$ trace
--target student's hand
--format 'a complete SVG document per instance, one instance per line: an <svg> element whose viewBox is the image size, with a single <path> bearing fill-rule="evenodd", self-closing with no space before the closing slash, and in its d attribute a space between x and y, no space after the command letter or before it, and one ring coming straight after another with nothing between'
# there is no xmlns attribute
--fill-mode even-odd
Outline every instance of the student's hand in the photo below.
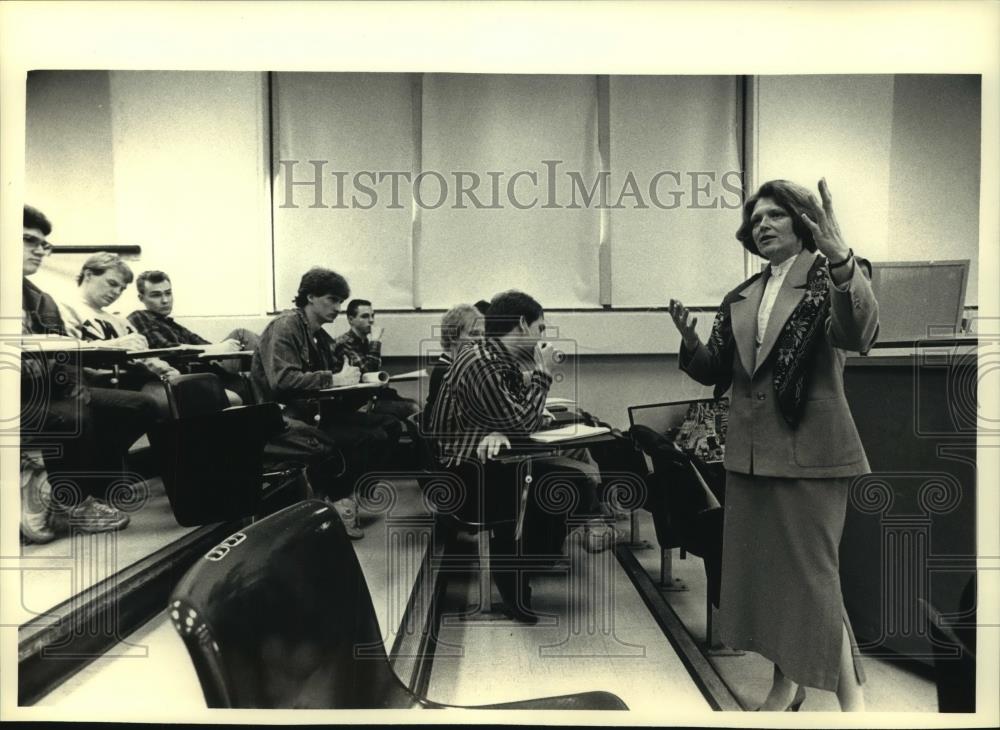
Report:
<svg viewBox="0 0 1000 730"><path fill-rule="evenodd" d="M680 333L686 348L691 350L695 349L700 341L695 329L697 322L697 317L693 317L688 322L688 311L684 305L678 300L671 299L669 303L669 311L674 324Z"/></svg>
<svg viewBox="0 0 1000 730"><path fill-rule="evenodd" d="M369 336L369 341L380 341L384 333L384 328L379 326L380 327L373 326Z"/></svg>
<svg viewBox="0 0 1000 730"><path fill-rule="evenodd" d="M542 429L549 428L555 420L555 416L547 409L543 409L542 418Z"/></svg>
<svg viewBox="0 0 1000 730"><path fill-rule="evenodd" d="M500 433L496 432L492 432L483 437L476 451L478 458L484 462L497 456L503 448L509 449L511 446L507 437Z"/></svg>
<svg viewBox="0 0 1000 730"><path fill-rule="evenodd" d="M138 333L131 333L122 337L106 341L106 345L114 347L120 347L132 351L149 349L148 343L145 337Z"/></svg>
<svg viewBox="0 0 1000 730"><path fill-rule="evenodd" d="M345 357L343 368L338 372L333 374L333 387L357 384L360 380L361 374L359 367L351 366Z"/></svg>
<svg viewBox="0 0 1000 730"><path fill-rule="evenodd" d="M223 354L242 351L241 342L233 339L228 339L217 343L202 346L205 354L213 355L214 354Z"/></svg>
<svg viewBox="0 0 1000 730"><path fill-rule="evenodd" d="M534 351L535 371L550 375L552 371L556 352L556 348L546 341L541 341L536 344Z"/></svg>
<svg viewBox="0 0 1000 730"><path fill-rule="evenodd" d="M163 360L158 358L150 358L142 361L143 365L149 370L160 378L169 377L180 375L180 372Z"/></svg>

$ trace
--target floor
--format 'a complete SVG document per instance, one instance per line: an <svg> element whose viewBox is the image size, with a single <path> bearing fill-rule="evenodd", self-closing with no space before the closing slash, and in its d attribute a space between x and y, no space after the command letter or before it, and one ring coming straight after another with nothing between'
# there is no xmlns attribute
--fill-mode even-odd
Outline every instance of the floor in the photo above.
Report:
<svg viewBox="0 0 1000 730"><path fill-rule="evenodd" d="M164 611L153 618L105 655L96 660L41 700L38 704L64 711L80 710L92 715L97 708L114 715L115 720L149 720L152 707L158 720L190 719L191 714L205 709L201 688L185 647ZM415 482L410 481L395 486L391 509L377 512L363 511L359 518L366 537L353 543L364 573L387 648L391 646L402 621L402 613L420 568L426 523L419 519L425 510ZM392 561L381 560L381 555L393 555Z"/></svg>
<svg viewBox="0 0 1000 730"><path fill-rule="evenodd" d="M473 705L596 690L614 692L630 706L629 723L701 724L711 708L654 620L611 551L595 555L583 551L575 535L570 537L566 560L550 572L533 579L533 607L543 617L537 626L462 618L479 599L475 575L450 581L427 693L432 700L448 704ZM38 703L67 712L93 712L97 707L110 720L187 719L204 708L200 687L184 646L164 614L159 615ZM353 543L367 580L387 648L393 645L429 536L421 498L414 482L401 482L392 491L392 497L361 513L365 538ZM934 683L884 660L865 658L869 710L936 712ZM697 642L704 642L704 574L699 560L692 556L682 560L674 558L674 574L689 590L666 594L667 600ZM747 655L712 659L719 673L744 705L754 707L765 695L771 668L760 656ZM804 711L837 710L833 694L810 690ZM656 580L660 579L658 550L636 550L637 560ZM640 531L651 540L652 522L641 512ZM465 549L474 557L476 545L470 538Z"/></svg>
<svg viewBox="0 0 1000 730"><path fill-rule="evenodd" d="M611 551L594 555L587 552L571 537L566 565L532 581L532 608L543 617L535 627L507 620L483 621L461 619L458 615L479 601L476 576L456 577L451 595L452 614L443 616L428 692L429 699L443 703L465 705L510 701L597 690L609 691L619 696L630 708L629 722L676 723L711 709L657 625ZM669 698L669 715L665 709L665 698ZM493 600L500 601L494 586Z"/></svg>
<svg viewBox="0 0 1000 730"><path fill-rule="evenodd" d="M883 659L864 656L862 661L867 677L865 692L867 710L877 712L918 712L937 713L936 687L933 681ZM672 568L675 586L683 586L688 590L663 592L667 601L699 645L704 645L706 637L705 574L701 559L690 554L681 561L678 549L673 551ZM758 654L748 652L740 656L719 656L710 658L722 678L745 707L756 707L762 702L770 686L772 665ZM652 548L634 550L635 557L650 576L658 583L660 578L660 560L651 516L646 511L639 510L639 536L652 544ZM840 711L834 693L810 689L801 711Z"/></svg>
<svg viewBox="0 0 1000 730"><path fill-rule="evenodd" d="M130 514L130 523L123 531L95 534L83 534L60 538L48 543L21 546L22 594L19 609L18 623L25 623L115 573L175 541L194 529L179 526L174 518L161 480L157 477L143 483L145 499L140 508Z"/></svg>

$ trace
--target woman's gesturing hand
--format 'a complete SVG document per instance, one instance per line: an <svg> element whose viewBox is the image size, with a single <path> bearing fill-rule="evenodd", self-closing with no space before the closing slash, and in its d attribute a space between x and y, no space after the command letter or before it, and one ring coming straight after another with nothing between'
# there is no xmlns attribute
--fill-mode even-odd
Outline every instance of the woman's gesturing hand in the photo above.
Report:
<svg viewBox="0 0 1000 730"><path fill-rule="evenodd" d="M697 322L697 317L693 317L688 322L688 311L679 300L671 299L669 303L669 312L674 323L681 335L685 346L689 349L694 349L700 341L695 329Z"/></svg>
<svg viewBox="0 0 1000 730"><path fill-rule="evenodd" d="M844 261L850 254L850 249L843 239L840 228L832 207L832 198L826 181L823 177L818 184L822 202L822 206L813 198L817 212L818 221L813 221L805 212L801 216L804 222L811 230L818 249L832 264Z"/></svg>

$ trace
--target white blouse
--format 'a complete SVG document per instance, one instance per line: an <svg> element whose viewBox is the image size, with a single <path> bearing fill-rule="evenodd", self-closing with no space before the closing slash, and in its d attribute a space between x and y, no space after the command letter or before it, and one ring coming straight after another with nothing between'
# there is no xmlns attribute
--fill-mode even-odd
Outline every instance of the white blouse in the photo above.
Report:
<svg viewBox="0 0 1000 730"><path fill-rule="evenodd" d="M770 265L770 275L767 280L757 315L756 342L758 347L762 344L773 306L782 284L783 280L800 253L787 259L779 265Z"/></svg>

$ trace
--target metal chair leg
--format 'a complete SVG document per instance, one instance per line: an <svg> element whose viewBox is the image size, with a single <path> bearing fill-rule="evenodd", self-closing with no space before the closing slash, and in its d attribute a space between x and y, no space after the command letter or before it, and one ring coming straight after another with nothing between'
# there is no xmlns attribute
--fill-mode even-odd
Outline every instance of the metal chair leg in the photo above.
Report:
<svg viewBox="0 0 1000 730"><path fill-rule="evenodd" d="M662 592L680 592L689 590L685 583L679 579L675 579L672 574L672 549L668 548L665 549L661 548L660 579L659 587Z"/></svg>
<svg viewBox="0 0 1000 730"><path fill-rule="evenodd" d="M479 558L480 562L479 575L479 611L483 613L492 613L493 609L490 564L490 530L484 529L478 532Z"/></svg>
<svg viewBox="0 0 1000 730"><path fill-rule="evenodd" d="M719 640L717 641L714 635L714 609L706 585L706 655L714 657L732 657L743 656L745 652L741 650L736 650L727 646Z"/></svg>
<svg viewBox="0 0 1000 730"><path fill-rule="evenodd" d="M633 550L641 550L652 549L652 545L647 541L641 538L640 529L638 518L637 510L633 510L630 515L630 538L629 547Z"/></svg>

